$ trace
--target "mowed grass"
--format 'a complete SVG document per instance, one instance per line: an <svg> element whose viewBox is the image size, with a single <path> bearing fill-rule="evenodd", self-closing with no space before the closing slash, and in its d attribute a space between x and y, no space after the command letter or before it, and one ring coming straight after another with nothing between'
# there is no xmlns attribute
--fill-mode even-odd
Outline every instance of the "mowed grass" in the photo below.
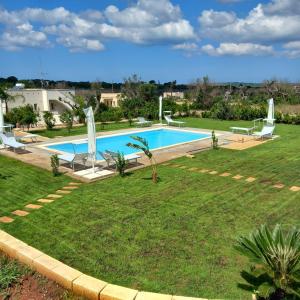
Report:
<svg viewBox="0 0 300 300"><path fill-rule="evenodd" d="M13 211L17 209L22 209L27 204L32 203L38 199L45 197L49 194L54 192L72 180L65 176L54 177L50 172L33 166L28 165L16 160L5 157L0 152L0 217L4 215L8 215Z"/></svg>
<svg viewBox="0 0 300 300"><path fill-rule="evenodd" d="M149 291L199 297L235 299L250 299L250 295L239 289L236 284L241 281L239 273L247 264L247 260L236 252L233 246L238 235L248 233L261 224L266 223L270 225L281 223L286 226L299 225L300 214L299 209L300 193L290 191L287 187L300 184L299 176L300 162L299 152L300 138L300 127L282 125L277 127L276 132L280 138L257 147L243 151L221 150L198 153L194 159L182 158L172 161L176 164L232 173L232 175L240 174L245 177L239 181L230 178L207 174L166 166L158 166L160 181L156 186L149 179L151 170L147 168L136 172L124 178L116 177L90 184L82 185L79 189L64 197L23 218L18 218L14 223L1 225L3 229L43 251L84 272L112 283ZM235 122L223 122L190 118L186 120L188 126L213 129L227 129ZM287 186L281 190L274 189L271 184L281 182ZM243 179L251 176L258 179L252 183L248 183ZM239 125L248 124L240 121Z"/></svg>
<svg viewBox="0 0 300 300"><path fill-rule="evenodd" d="M72 136L86 134L87 132L87 127L85 126L77 126L72 128L70 132L65 128L54 128L51 130L44 130L34 131L32 132L49 138L54 138L58 136ZM117 123L108 123L103 125L97 124L96 125L96 132L107 131L122 129L125 129L130 127L128 122L119 122Z"/></svg>

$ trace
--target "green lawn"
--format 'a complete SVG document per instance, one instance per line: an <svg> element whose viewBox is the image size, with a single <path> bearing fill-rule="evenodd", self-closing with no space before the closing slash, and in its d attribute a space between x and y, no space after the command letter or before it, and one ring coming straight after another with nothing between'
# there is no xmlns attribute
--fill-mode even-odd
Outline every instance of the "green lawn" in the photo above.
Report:
<svg viewBox="0 0 300 300"><path fill-rule="evenodd" d="M199 127L201 124L201 128L212 129L229 130L229 127L232 126L232 121L220 121L216 122L215 120L209 119L205 119L193 118L192 117L188 118L178 119L186 122L188 127ZM47 130L31 131L34 133L50 138L54 138L58 136L72 136L79 135L87 133L87 126L76 126L71 129L70 134L66 128L55 128L51 130ZM120 122L116 123L108 123L104 125L96 124L96 132L110 131L129 128L134 128L134 124L130 127L128 122ZM240 122L235 121L235 126L247 126L252 127L254 122L238 121Z"/></svg>
<svg viewBox="0 0 300 300"><path fill-rule="evenodd" d="M33 166L27 165L19 161L0 155L0 215L2 216L17 209L21 209L25 205L30 203L35 200L45 197L50 193L54 192L72 180L65 176L53 177L52 173L42 169Z"/></svg>
<svg viewBox="0 0 300 300"><path fill-rule="evenodd" d="M113 283L150 291L208 298L251 299L249 295L238 289L236 285L240 280L239 271L248 264L232 247L238 235L247 233L263 223L273 225L280 222L286 226L299 225L300 213L300 192L290 192L287 187L281 190L277 190L271 187L272 183L281 182L289 186L300 185L299 171L300 167L299 147L300 143L300 126L277 125L276 132L281 138L245 151L221 150L198 153L194 159L182 158L175 160L174 163L213 170L256 177L256 182L252 183L179 169L168 166L158 166L160 181L156 186L149 180L150 168L137 171L124 178L116 177L90 184L85 184L71 194L64 197L23 218L19 218L14 222L0 227L19 238L78 269L89 274ZM212 129L227 129L235 122L188 118L188 126ZM25 194L34 188L35 183L32 179L19 191ZM28 167L17 163L14 167L15 173L26 173ZM48 181L41 176L39 186L48 185ZM16 191L17 183L9 187L11 195ZM1 163L5 171L8 164L5 158ZM240 125L248 125L244 122L236 122ZM6 211L7 201L3 205Z"/></svg>
<svg viewBox="0 0 300 300"><path fill-rule="evenodd" d="M87 133L87 127L85 126L80 126L76 127L73 127L70 134L66 128L55 128L51 130L45 130L33 131L33 133L36 133L43 136L51 138L54 138L58 136L71 136L85 134ZM104 125L104 127L103 128L100 124L96 124L96 132L107 131L122 129L125 129L130 127L128 122L120 122L118 123L108 123Z"/></svg>

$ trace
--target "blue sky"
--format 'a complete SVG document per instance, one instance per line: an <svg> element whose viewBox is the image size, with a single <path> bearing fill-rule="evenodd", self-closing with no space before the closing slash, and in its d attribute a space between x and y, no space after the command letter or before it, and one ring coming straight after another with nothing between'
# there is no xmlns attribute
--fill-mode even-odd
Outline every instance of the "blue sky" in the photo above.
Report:
<svg viewBox="0 0 300 300"><path fill-rule="evenodd" d="M28 0L12 1L2 0L0 6L0 77L14 75L20 78L39 78L42 71L48 79L120 81L134 73L138 74L145 80L155 80L163 82L173 80L184 83L188 83L207 74L215 82L238 81L257 82L275 77L279 79L294 81L300 81L300 10L299 0L175 0L85 0L46 1Z"/></svg>

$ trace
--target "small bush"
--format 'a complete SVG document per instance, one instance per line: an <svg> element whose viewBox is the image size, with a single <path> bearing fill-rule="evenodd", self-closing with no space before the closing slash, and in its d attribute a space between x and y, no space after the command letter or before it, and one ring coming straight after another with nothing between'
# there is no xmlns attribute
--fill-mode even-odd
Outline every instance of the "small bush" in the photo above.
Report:
<svg viewBox="0 0 300 300"><path fill-rule="evenodd" d="M128 117L128 121L130 128L132 126L133 122L133 120L131 114L129 114Z"/></svg>
<svg viewBox="0 0 300 300"><path fill-rule="evenodd" d="M55 125L55 120L52 112L46 111L43 114L43 118L46 125L47 130L52 130Z"/></svg>
<svg viewBox="0 0 300 300"><path fill-rule="evenodd" d="M65 124L68 131L69 134L73 126L73 118L74 120L73 113L71 111L67 110L63 112L60 116L60 121L64 124Z"/></svg>
<svg viewBox="0 0 300 300"><path fill-rule="evenodd" d="M58 176L60 174L59 171L59 159L57 155L58 154L55 154L50 157L51 163L51 165L53 176Z"/></svg>
<svg viewBox="0 0 300 300"><path fill-rule="evenodd" d="M219 149L218 143L218 139L215 134L214 129L212 132L212 148L215 150Z"/></svg>
<svg viewBox="0 0 300 300"><path fill-rule="evenodd" d="M120 152L118 152L118 154L115 163L116 161L116 168L119 173L119 174L122 178L125 174L125 168L126 170L127 163L124 157L124 154Z"/></svg>

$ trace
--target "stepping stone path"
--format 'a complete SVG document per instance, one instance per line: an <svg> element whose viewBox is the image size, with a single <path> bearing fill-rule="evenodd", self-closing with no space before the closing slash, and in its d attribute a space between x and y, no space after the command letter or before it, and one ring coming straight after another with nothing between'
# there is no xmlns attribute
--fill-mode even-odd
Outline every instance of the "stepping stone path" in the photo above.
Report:
<svg viewBox="0 0 300 300"><path fill-rule="evenodd" d="M281 189L285 187L285 185L280 183L276 183L278 184L273 185L274 188Z"/></svg>
<svg viewBox="0 0 300 300"><path fill-rule="evenodd" d="M54 201L55 200L45 199L41 199L37 200L38 202L43 203L50 203Z"/></svg>
<svg viewBox="0 0 300 300"><path fill-rule="evenodd" d="M186 169L189 171L194 171L200 173L207 173L213 175L218 174L218 171L211 171L207 169L200 169L196 167L192 167L190 168L187 166L179 164L173 164L168 162L161 164L164 166L168 166L181 169ZM77 188L81 183L72 182L68 184L70 185L65 187L64 186L63 190L58 190L57 193L65 194L66 192L62 191L65 190L71 190ZM281 183L277 183L277 184L272 185L272 187L277 189L281 189L285 187L285 185ZM289 188L290 191L295 192L299 192L300 190L300 186L293 186ZM253 177L249 177L245 179L246 182L251 183L257 180L257 178ZM221 177L228 177L232 175L232 174L228 172L225 172L218 175ZM232 177L233 179L238 180L239 180L245 177L244 176L239 174ZM261 184L272 184L271 181L260 181ZM189 155L189 154L185 156L193 159L194 155Z"/></svg>
<svg viewBox="0 0 300 300"><path fill-rule="evenodd" d="M83 183L77 182L70 182L68 185L59 190L57 190L55 194L50 194L45 198L38 199L37 202L42 203L50 203L54 201L56 200L54 199L62 198L65 194L69 194L74 190L78 188ZM11 213L14 215L23 217L29 214L30 212L22 210L16 210ZM10 223L14 221L14 219L10 217L4 216L0 218L0 223ZM25 206L26 208L35 210L39 209L43 207L42 205L34 204L29 204Z"/></svg>
<svg viewBox="0 0 300 300"><path fill-rule="evenodd" d="M66 186L62 188L66 190L71 190L78 189L78 186Z"/></svg>
<svg viewBox="0 0 300 300"><path fill-rule="evenodd" d="M247 180L245 181L250 183L255 181L257 179L253 177L250 177L246 179Z"/></svg>
<svg viewBox="0 0 300 300"><path fill-rule="evenodd" d="M0 217L0 222L3 223L10 223L14 221L14 219L6 216L2 217Z"/></svg>
<svg viewBox="0 0 300 300"><path fill-rule="evenodd" d="M244 177L241 175L237 175L231 178L233 178L234 179L239 180Z"/></svg>
<svg viewBox="0 0 300 300"><path fill-rule="evenodd" d="M50 194L46 197L49 198L56 198L57 199L63 197L62 195L52 194Z"/></svg>
<svg viewBox="0 0 300 300"><path fill-rule="evenodd" d="M213 171L209 172L209 174L214 175L218 173L217 171Z"/></svg>
<svg viewBox="0 0 300 300"><path fill-rule="evenodd" d="M43 206L35 204L34 204L29 204L25 206L26 208L33 209L39 209Z"/></svg>
<svg viewBox="0 0 300 300"><path fill-rule="evenodd" d="M190 171L195 171L199 169L195 167L187 169Z"/></svg>
<svg viewBox="0 0 300 300"><path fill-rule="evenodd" d="M57 190L56 193L61 194L69 194L72 192L68 190Z"/></svg>
<svg viewBox="0 0 300 300"><path fill-rule="evenodd" d="M300 187L298 186L292 186L290 189L291 191L296 192L300 191Z"/></svg>
<svg viewBox="0 0 300 300"><path fill-rule="evenodd" d="M231 175L231 173L226 172L219 175L219 176L223 177L227 177Z"/></svg>
<svg viewBox="0 0 300 300"><path fill-rule="evenodd" d="M15 210L17 211L13 211L12 214L19 216L23 216L21 217L28 215L29 213L29 212L21 210Z"/></svg>

